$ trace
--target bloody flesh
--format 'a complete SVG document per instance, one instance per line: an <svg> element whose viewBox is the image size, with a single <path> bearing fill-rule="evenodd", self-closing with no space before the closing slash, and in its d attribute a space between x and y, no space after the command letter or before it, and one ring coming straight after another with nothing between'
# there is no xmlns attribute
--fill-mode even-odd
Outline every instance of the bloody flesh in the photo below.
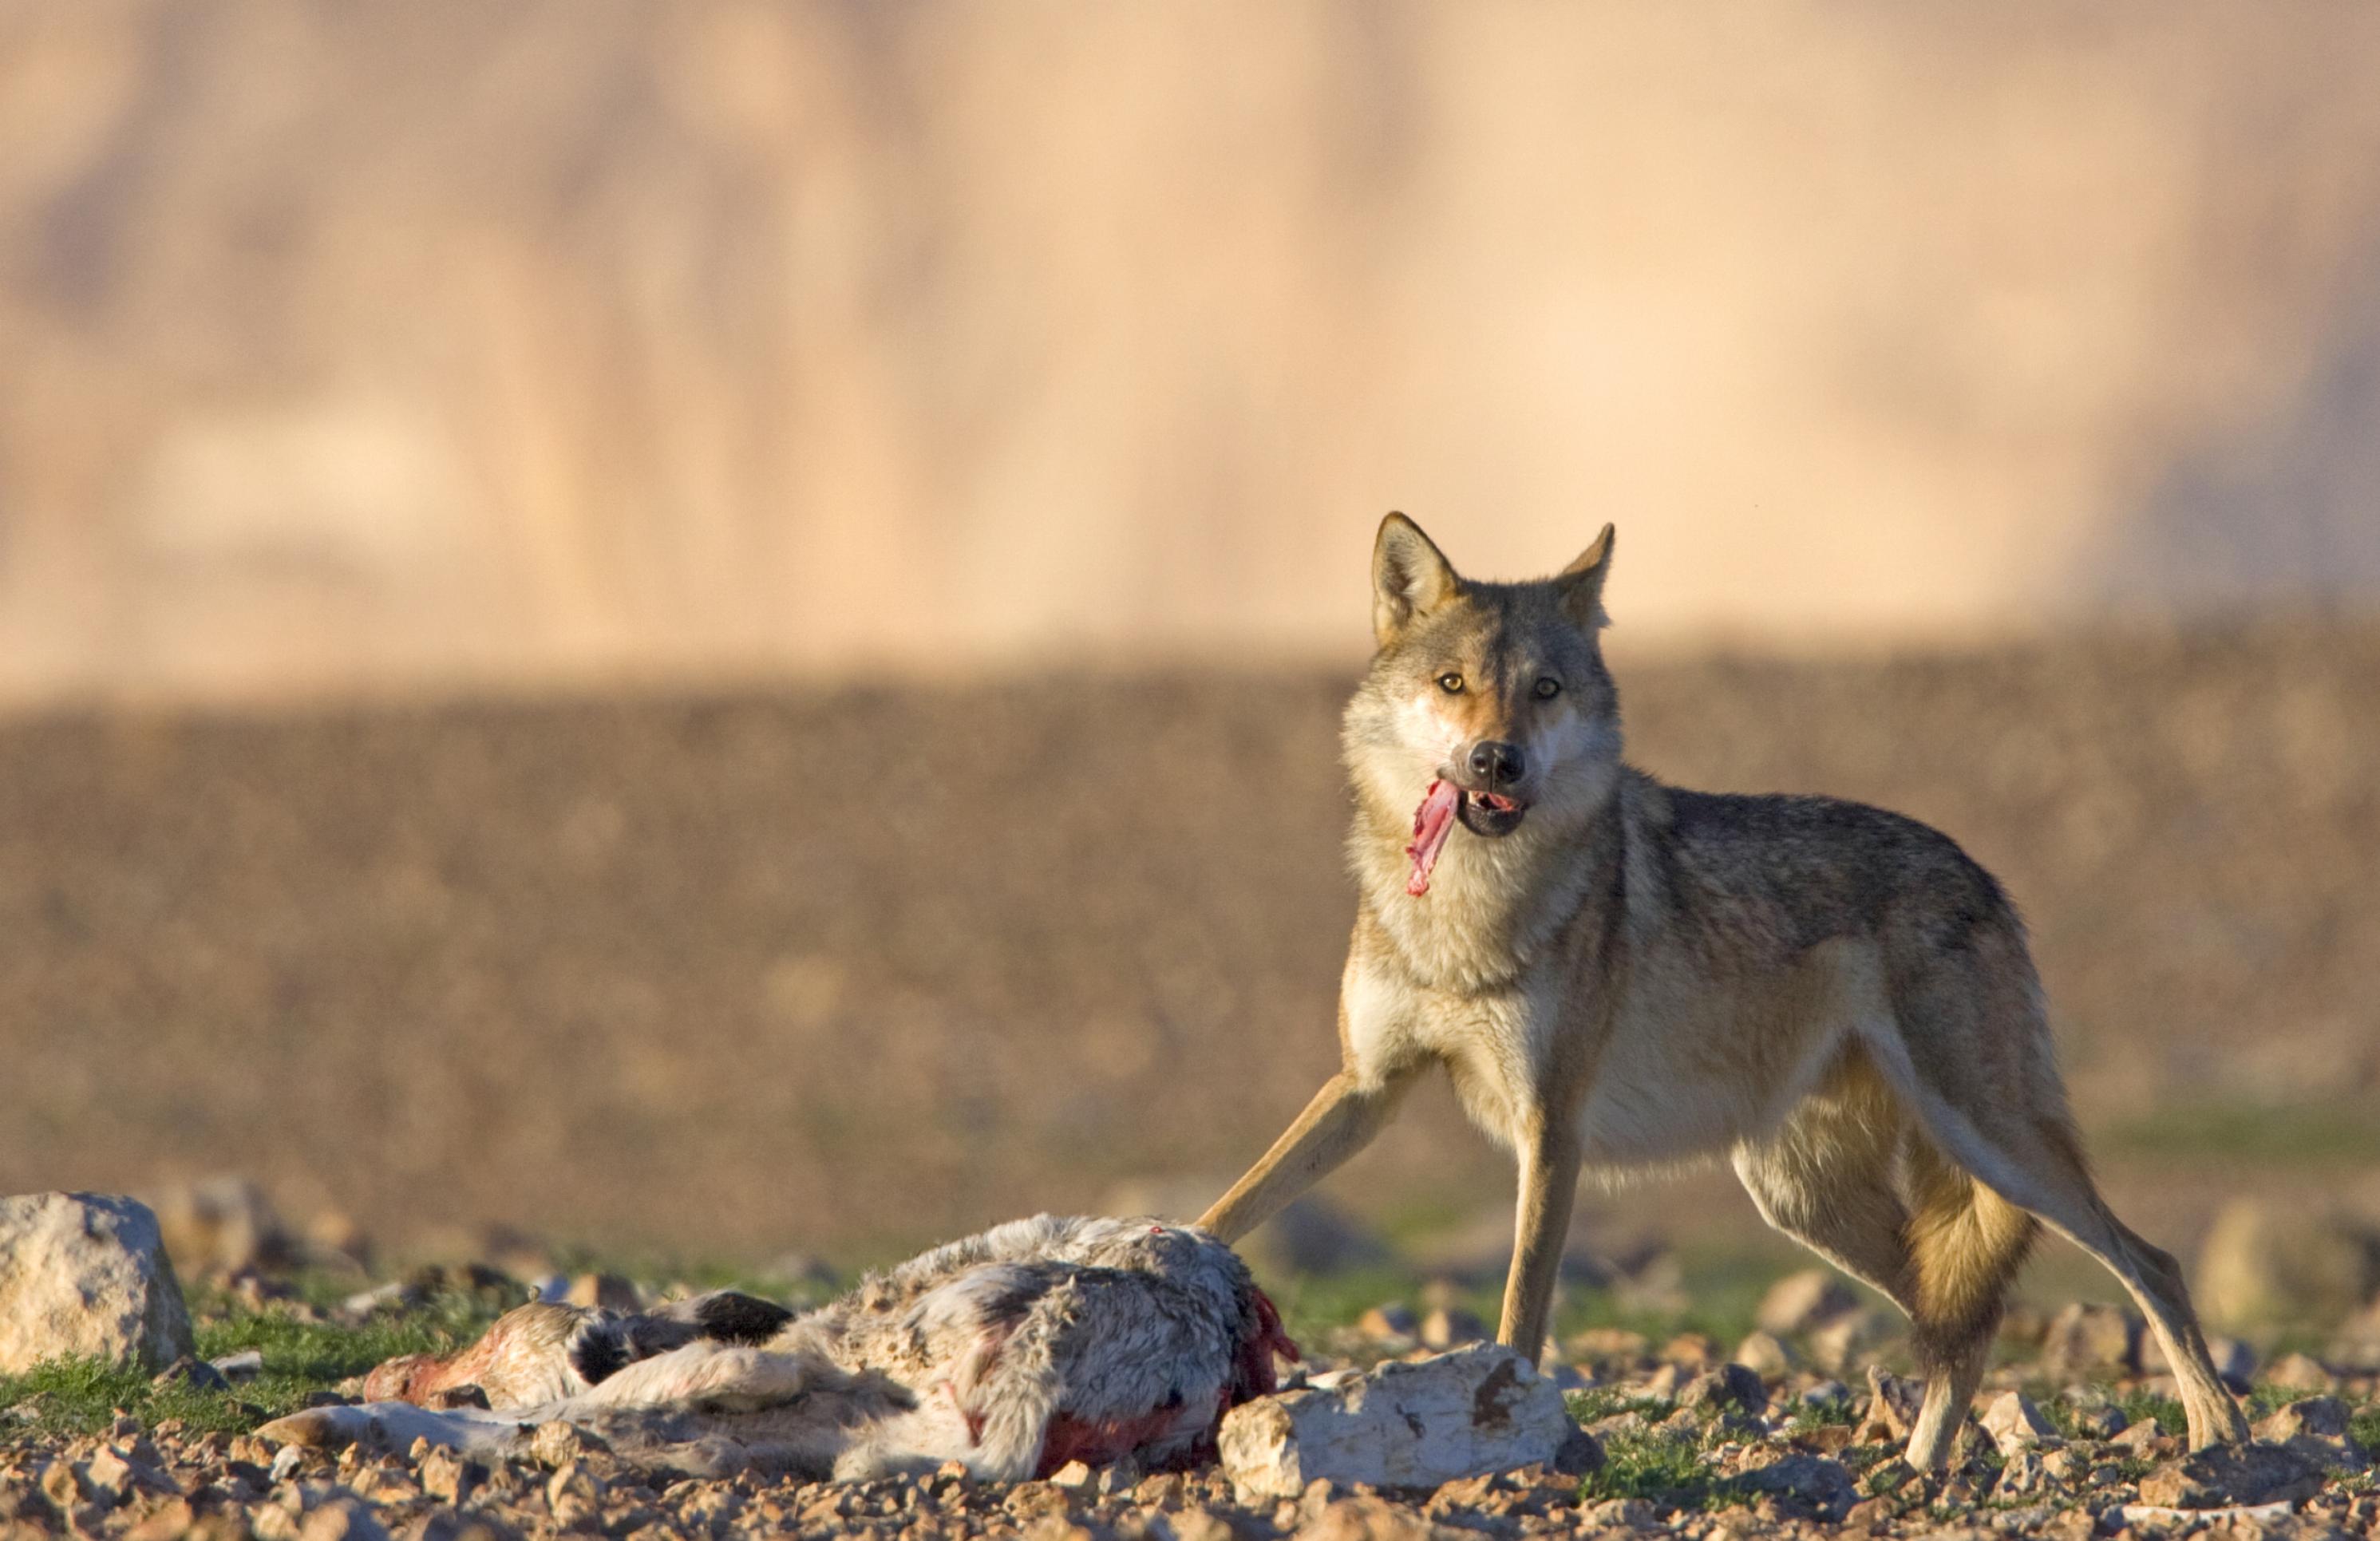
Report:
<svg viewBox="0 0 2380 1541"><path fill-rule="evenodd" d="M1461 793L1458 787L1443 780L1433 780L1414 818L1414 843L1405 849L1414 866L1407 886L1407 893L1417 896L1427 892L1432 869L1452 829Z"/></svg>

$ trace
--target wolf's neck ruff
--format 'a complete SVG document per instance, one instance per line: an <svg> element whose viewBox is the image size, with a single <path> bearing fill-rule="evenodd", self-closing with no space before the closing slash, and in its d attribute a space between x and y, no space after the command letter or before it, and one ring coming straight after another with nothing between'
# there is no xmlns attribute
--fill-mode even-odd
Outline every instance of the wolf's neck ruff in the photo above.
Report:
<svg viewBox="0 0 2380 1541"><path fill-rule="evenodd" d="M1500 839L1482 838L1464 829L1459 815L1449 819L1425 868L1419 831L1410 845L1404 836L1409 821L1361 792L1348 847L1359 897L1359 926L1372 929L1402 972L1417 984L1459 994L1507 989L1546 958L1555 938L1575 920L1583 904L1616 893L1612 873L1623 848L1616 768L1574 806L1537 808L1525 827ZM1427 883L1427 893L1415 892L1416 880Z"/></svg>

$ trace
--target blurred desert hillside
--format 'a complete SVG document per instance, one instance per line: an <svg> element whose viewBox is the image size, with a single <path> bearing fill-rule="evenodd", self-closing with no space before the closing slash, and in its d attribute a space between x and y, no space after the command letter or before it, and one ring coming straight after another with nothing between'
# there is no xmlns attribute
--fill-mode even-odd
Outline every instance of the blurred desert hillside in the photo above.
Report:
<svg viewBox="0 0 2380 1541"><path fill-rule="evenodd" d="M1219 657L1344 663L1361 644L1361 553L1380 511L1404 506L1483 572L1557 566L1609 516L1624 529L1619 618L1644 641L1835 644L1996 638L2118 612L2369 605L2380 583L2380 11L2365 6L1488 6L1235 3L1185 6L244 1L189 6L0 4L0 699L249 698L475 683L818 675Z"/></svg>

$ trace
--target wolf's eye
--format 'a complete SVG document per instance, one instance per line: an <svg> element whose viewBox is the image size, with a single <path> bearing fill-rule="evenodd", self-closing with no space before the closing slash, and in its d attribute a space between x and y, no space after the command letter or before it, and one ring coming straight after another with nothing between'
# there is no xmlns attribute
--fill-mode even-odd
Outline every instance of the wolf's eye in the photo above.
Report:
<svg viewBox="0 0 2380 1541"><path fill-rule="evenodd" d="M1463 678L1459 673L1450 672L1439 676L1437 682L1442 690L1450 694L1460 693L1463 687Z"/></svg>
<svg viewBox="0 0 2380 1541"><path fill-rule="evenodd" d="M1539 698L1551 698L1560 693L1561 687L1560 682L1549 676L1537 678L1534 689L1535 695Z"/></svg>

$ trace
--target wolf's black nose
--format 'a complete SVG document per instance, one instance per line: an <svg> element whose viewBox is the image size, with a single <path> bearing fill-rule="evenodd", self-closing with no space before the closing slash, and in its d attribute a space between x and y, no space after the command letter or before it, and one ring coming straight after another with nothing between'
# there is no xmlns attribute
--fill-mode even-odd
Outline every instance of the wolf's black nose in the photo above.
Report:
<svg viewBox="0 0 2380 1541"><path fill-rule="evenodd" d="M1482 741L1474 746L1469 755L1469 769L1491 788L1518 782L1524 772L1524 765L1522 753L1518 746L1503 741Z"/></svg>

